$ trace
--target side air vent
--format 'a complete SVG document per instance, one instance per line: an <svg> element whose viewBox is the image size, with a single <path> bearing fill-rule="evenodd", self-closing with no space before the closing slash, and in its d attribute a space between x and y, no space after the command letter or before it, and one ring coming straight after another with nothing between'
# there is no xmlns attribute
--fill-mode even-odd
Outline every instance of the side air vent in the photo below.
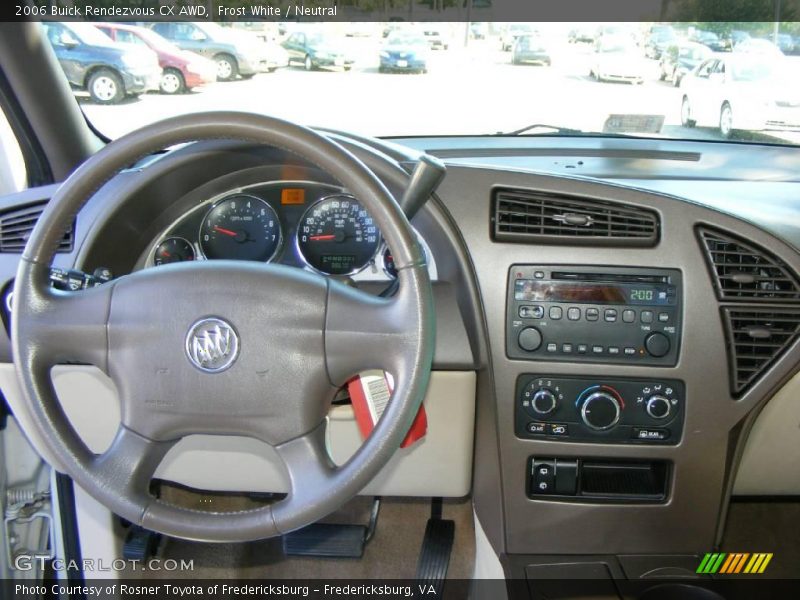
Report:
<svg viewBox="0 0 800 600"><path fill-rule="evenodd" d="M573 244L620 246L652 246L657 243L659 235L659 221L655 212L637 207L594 199L569 196L561 196L532 191L504 189L494 191L492 214L492 231L494 240L525 243L557 243L566 242Z"/></svg>
<svg viewBox="0 0 800 600"><path fill-rule="evenodd" d="M739 394L758 378L784 351L797 337L800 332L800 310L771 310L723 308L723 313L731 370L731 389L734 394Z"/></svg>
<svg viewBox="0 0 800 600"><path fill-rule="evenodd" d="M0 252L9 253L18 253L22 252L34 227L45 207L46 201L21 207L14 207L0 213ZM73 247L73 227L70 227L58 247L58 252L70 252Z"/></svg>
<svg viewBox="0 0 800 600"><path fill-rule="evenodd" d="M775 301L786 302L800 300L800 285L796 276L785 263L764 249L729 235L707 228L700 228L699 233L712 274L718 297L723 300Z"/></svg>

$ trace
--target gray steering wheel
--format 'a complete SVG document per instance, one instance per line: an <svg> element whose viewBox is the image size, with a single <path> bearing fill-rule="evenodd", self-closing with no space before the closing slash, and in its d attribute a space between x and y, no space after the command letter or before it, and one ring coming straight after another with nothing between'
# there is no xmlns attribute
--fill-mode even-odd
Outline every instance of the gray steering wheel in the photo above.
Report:
<svg viewBox="0 0 800 600"><path fill-rule="evenodd" d="M79 168L58 189L39 220L25 248L16 277L12 332L14 362L36 432L77 483L111 511L145 528L181 538L211 541L246 541L279 535L323 518L359 492L398 449L422 401L430 375L434 332L432 292L424 257L408 221L388 190L363 163L336 143L307 128L275 118L242 113L216 112L173 118L150 125L108 144ZM212 139L243 140L282 148L313 163L335 178L368 208L393 251L399 275L399 291L391 300L372 296L329 278L286 266L221 260L174 264L142 270L89 290L62 293L49 287L49 269L60 239L80 209L99 187L138 159L175 144ZM287 470L291 492L277 503L253 510L227 513L199 512L161 502L148 492L150 480L164 456L182 437L193 434L252 436L274 447ZM121 401L121 423L111 447L101 455L92 454L75 432L58 403L50 375L51 367L64 361L95 364L115 382ZM346 464L335 467L325 448L326 415L334 392L356 373L374 367L394 374L396 390L372 434Z"/></svg>

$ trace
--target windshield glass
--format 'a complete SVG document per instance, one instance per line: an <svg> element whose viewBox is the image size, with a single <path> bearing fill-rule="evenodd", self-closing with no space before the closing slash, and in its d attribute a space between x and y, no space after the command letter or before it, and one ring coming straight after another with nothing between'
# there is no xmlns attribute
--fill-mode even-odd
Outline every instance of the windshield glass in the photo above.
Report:
<svg viewBox="0 0 800 600"><path fill-rule="evenodd" d="M73 84L80 106L94 127L113 139L153 121L180 114L216 110L252 111L311 125L373 136L493 135L519 131L537 123L549 126L527 129L522 135L611 135L800 144L800 22L708 23L608 23L386 22L358 23L342 22L300 23L288 22L247 22L223 27L216 23L142 23L182 50L214 60L217 74L181 72L184 89L168 94L156 84L146 90L133 90L117 102L100 102ZM716 55L730 62L728 78L698 77L699 63ZM733 107L734 130L719 133L720 108L724 102ZM109 41L89 23L74 23L84 37ZM403 56L403 48L387 53L390 45L415 45L414 55ZM59 48L65 72L72 68ZM765 80L785 82L779 85L757 85ZM726 85L732 78L743 85Z"/></svg>
<svg viewBox="0 0 800 600"><path fill-rule="evenodd" d="M84 44L96 46L110 46L114 44L113 40L97 28L90 24L79 22L72 22L68 24L68 29Z"/></svg>

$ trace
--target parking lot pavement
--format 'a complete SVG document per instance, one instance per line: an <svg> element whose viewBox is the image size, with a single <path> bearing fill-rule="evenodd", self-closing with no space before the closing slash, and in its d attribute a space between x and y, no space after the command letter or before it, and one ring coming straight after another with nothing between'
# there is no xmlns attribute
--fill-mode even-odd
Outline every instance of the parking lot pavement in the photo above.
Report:
<svg viewBox="0 0 800 600"><path fill-rule="evenodd" d="M264 113L310 125L326 126L369 135L458 134L489 134L512 131L534 123L540 123L599 132L610 114L664 115L663 134L669 137L716 140L721 138L715 129L685 128L680 125L680 89L658 80L658 63L651 60L651 76L641 85L596 82L589 77L590 46L564 44L553 49L552 67L511 65L511 52L501 52L494 38L431 52L428 74L382 74L377 71L381 40L370 38L350 41L358 60L352 71L305 71L297 66L243 80L209 85L204 89L175 97L151 93L113 106L94 105L86 96L79 99L86 114L101 132L113 138L160 118L208 110L236 110ZM798 132L771 132L767 134L742 134L745 139L756 141L786 141L800 143Z"/></svg>

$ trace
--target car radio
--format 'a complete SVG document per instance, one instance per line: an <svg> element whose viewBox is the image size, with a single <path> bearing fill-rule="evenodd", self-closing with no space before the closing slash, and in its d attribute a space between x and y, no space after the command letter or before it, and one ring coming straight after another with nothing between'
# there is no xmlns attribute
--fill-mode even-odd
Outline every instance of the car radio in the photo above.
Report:
<svg viewBox="0 0 800 600"><path fill-rule="evenodd" d="M542 361L621 363L660 366L674 366L677 361L680 344L682 295L680 271L672 269L513 265L510 270L507 297L506 347L509 358Z"/></svg>

